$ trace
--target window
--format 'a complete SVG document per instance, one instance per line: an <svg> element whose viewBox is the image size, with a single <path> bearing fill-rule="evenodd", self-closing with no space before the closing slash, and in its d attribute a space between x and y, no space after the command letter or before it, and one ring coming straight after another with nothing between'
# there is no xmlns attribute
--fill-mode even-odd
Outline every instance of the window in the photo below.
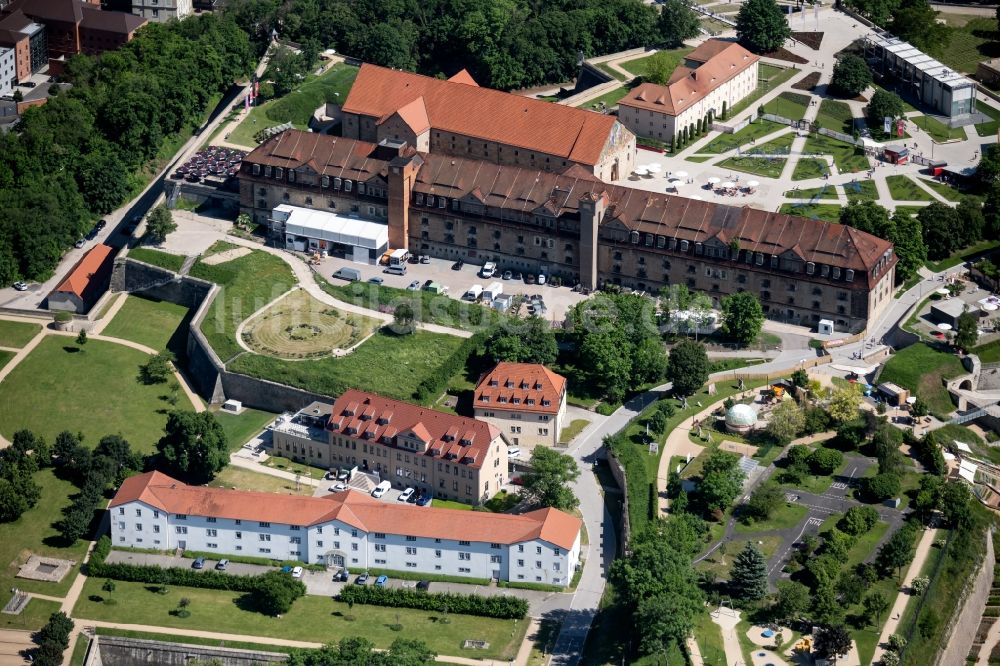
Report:
<svg viewBox="0 0 1000 666"><path fill-rule="evenodd" d="M435 555L435 558L441 558L442 554L442 551L440 550L436 550L434 551Z"/></svg>
<svg viewBox="0 0 1000 666"><path fill-rule="evenodd" d="M272 551L268 548L259 548L258 551L263 554L270 554L271 552Z"/></svg>
<svg viewBox="0 0 1000 666"><path fill-rule="evenodd" d="M209 517L205 519L209 523L216 523L217 521L218 520L214 517Z"/></svg>
<svg viewBox="0 0 1000 666"><path fill-rule="evenodd" d="M185 520L187 519L187 515L185 514L177 514L176 519L179 520Z"/></svg>
<svg viewBox="0 0 1000 666"><path fill-rule="evenodd" d="M501 563L502 561L502 556L498 555L491 555L490 558L490 562L493 563Z"/></svg>
<svg viewBox="0 0 1000 666"><path fill-rule="evenodd" d="M141 523L137 523L135 527L136 531L142 531L142 525Z"/></svg>
<svg viewBox="0 0 1000 666"><path fill-rule="evenodd" d="M464 560L466 561L471 560L471 553L465 552L460 552L458 553L459 557L459 560Z"/></svg>
<svg viewBox="0 0 1000 666"><path fill-rule="evenodd" d="M217 537L217 530L215 529L207 529L206 532L206 536L211 537Z"/></svg>
<svg viewBox="0 0 1000 666"><path fill-rule="evenodd" d="M301 537L290 537L290 543L293 544L300 544L301 542Z"/></svg>
<svg viewBox="0 0 1000 666"><path fill-rule="evenodd" d="M542 561L536 561L535 566L536 564L536 568L541 569L542 567Z"/></svg>
<svg viewBox="0 0 1000 666"><path fill-rule="evenodd" d="M416 537L414 536L407 536L406 538L406 542L407 541L413 542L416 541Z"/></svg>
<svg viewBox="0 0 1000 666"><path fill-rule="evenodd" d="M540 554L542 553L542 549L541 546L536 546L536 554Z"/></svg>
<svg viewBox="0 0 1000 666"><path fill-rule="evenodd" d="M344 180L343 186L345 192L351 192L352 190L352 181L350 180Z"/></svg>
<svg viewBox="0 0 1000 666"><path fill-rule="evenodd" d="M499 543L491 543L490 546L491 549L500 549L501 547Z"/></svg>
<svg viewBox="0 0 1000 666"><path fill-rule="evenodd" d="M269 522L259 522L259 527L268 528L271 526Z"/></svg>
<svg viewBox="0 0 1000 666"><path fill-rule="evenodd" d="M524 546L523 544L519 544L518 547L518 552L524 552Z"/></svg>
<svg viewBox="0 0 1000 666"><path fill-rule="evenodd" d="M160 526L158 525L153 525L153 532L156 533L160 533Z"/></svg>
<svg viewBox="0 0 1000 666"><path fill-rule="evenodd" d="M183 526L177 526L176 525L175 530L177 534L186 535L187 533L187 527Z"/></svg>
<svg viewBox="0 0 1000 666"><path fill-rule="evenodd" d="M271 539L271 535L267 534L259 534L258 537L259 537L259 541L264 541L269 542Z"/></svg>
<svg viewBox="0 0 1000 666"><path fill-rule="evenodd" d="M409 555L416 555L417 553L417 548L415 547L406 547L406 554Z"/></svg>
<svg viewBox="0 0 1000 666"><path fill-rule="evenodd" d="M377 532L373 534L373 538L378 539L385 539L386 535L383 533L377 533Z"/></svg>
<svg viewBox="0 0 1000 666"><path fill-rule="evenodd" d="M242 539L242 533L241 531L237 531L236 533L235 531L235 538L239 540L240 539Z"/></svg>
<svg viewBox="0 0 1000 666"><path fill-rule="evenodd" d="M374 548L376 552L386 552L386 545L384 544L375 544Z"/></svg>

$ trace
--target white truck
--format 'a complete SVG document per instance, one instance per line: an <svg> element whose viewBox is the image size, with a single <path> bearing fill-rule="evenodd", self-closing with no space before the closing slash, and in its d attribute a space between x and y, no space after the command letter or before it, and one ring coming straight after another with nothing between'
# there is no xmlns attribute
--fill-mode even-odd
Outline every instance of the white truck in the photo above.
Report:
<svg viewBox="0 0 1000 666"><path fill-rule="evenodd" d="M478 284L474 284L465 292L462 298L465 300L474 302L479 299L483 292L483 287Z"/></svg>
<svg viewBox="0 0 1000 666"><path fill-rule="evenodd" d="M493 262L485 262L480 273L483 278L491 278L495 275L496 271L496 264Z"/></svg>
<svg viewBox="0 0 1000 666"><path fill-rule="evenodd" d="M482 290L482 299L488 303L490 303L503 293L503 286L501 282L493 282L484 290Z"/></svg>

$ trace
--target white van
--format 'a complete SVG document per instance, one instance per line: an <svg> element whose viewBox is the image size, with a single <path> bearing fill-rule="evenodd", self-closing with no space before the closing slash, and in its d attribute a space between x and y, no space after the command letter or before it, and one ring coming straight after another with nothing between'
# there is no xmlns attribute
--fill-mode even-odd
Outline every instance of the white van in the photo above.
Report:
<svg viewBox="0 0 1000 666"><path fill-rule="evenodd" d="M503 293L503 286L501 282L492 282L486 289L482 291L482 297L485 302L491 302Z"/></svg>
<svg viewBox="0 0 1000 666"><path fill-rule="evenodd" d="M386 268L385 272L390 274L403 275L407 275L407 265L404 263L400 263L398 264L393 264Z"/></svg>
<svg viewBox="0 0 1000 666"><path fill-rule="evenodd" d="M462 298L468 301L477 301L483 293L483 287L477 284L473 284L465 293Z"/></svg>
<svg viewBox="0 0 1000 666"><path fill-rule="evenodd" d="M380 498L386 494L391 488L391 483L388 481L381 481L371 492L371 496L375 498Z"/></svg>
<svg viewBox="0 0 1000 666"><path fill-rule="evenodd" d="M333 277L353 282L356 281L360 281L361 275L357 269L344 267L339 269L333 273Z"/></svg>
<svg viewBox="0 0 1000 666"><path fill-rule="evenodd" d="M482 277L487 278L491 278L495 275L496 271L496 264L493 262L486 262L483 266L481 272Z"/></svg>

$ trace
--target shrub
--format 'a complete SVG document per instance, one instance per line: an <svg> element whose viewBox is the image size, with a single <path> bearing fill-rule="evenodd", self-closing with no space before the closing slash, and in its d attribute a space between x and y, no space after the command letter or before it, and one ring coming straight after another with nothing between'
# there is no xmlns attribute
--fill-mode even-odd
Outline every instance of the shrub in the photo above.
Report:
<svg viewBox="0 0 1000 666"><path fill-rule="evenodd" d="M504 595L487 597L469 594L441 593L426 593L413 590L351 585L343 587L338 598L342 602L350 604L357 603L380 606L410 608L429 611L449 612L502 619L523 619L529 610L528 602L520 598Z"/></svg>
<svg viewBox="0 0 1000 666"><path fill-rule="evenodd" d="M450 379L467 365L469 358L475 351L483 346L490 331L480 331L467 339L427 377L419 384L414 394L415 399L422 402L440 395L445 389Z"/></svg>
<svg viewBox="0 0 1000 666"><path fill-rule="evenodd" d="M849 509L844 516L838 521L837 526L840 530L853 536L857 536L871 530L878 521L879 517L878 511L871 507L865 506L856 506Z"/></svg>

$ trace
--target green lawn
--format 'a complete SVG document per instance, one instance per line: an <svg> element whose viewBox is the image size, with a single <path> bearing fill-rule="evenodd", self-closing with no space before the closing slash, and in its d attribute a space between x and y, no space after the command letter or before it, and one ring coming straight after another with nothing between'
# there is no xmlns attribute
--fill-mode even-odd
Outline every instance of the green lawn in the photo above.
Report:
<svg viewBox="0 0 1000 666"><path fill-rule="evenodd" d="M732 134L722 134L700 149L699 152L716 154L725 152L747 144L753 140L788 127L784 125L763 119L760 119Z"/></svg>
<svg viewBox="0 0 1000 666"><path fill-rule="evenodd" d="M720 626L712 621L711 615L705 611L696 615L693 634L705 664L726 664L727 662Z"/></svg>
<svg viewBox="0 0 1000 666"><path fill-rule="evenodd" d="M936 201L931 195L913 181L909 176L901 175L894 175L886 177L886 182L889 188L891 197L897 201Z"/></svg>
<svg viewBox="0 0 1000 666"><path fill-rule="evenodd" d="M104 330L103 335L121 338L140 343L156 350L169 350L179 357L185 356L189 319L192 313L190 308L169 302L152 299L143 296L129 295L122 307Z"/></svg>
<svg viewBox="0 0 1000 666"><path fill-rule="evenodd" d="M608 110L617 105L620 100L632 89L626 85L622 85L611 90L603 95L575 105L577 107L595 111L599 110L602 102Z"/></svg>
<svg viewBox="0 0 1000 666"><path fill-rule="evenodd" d="M568 425L563 428L559 438L560 444L568 444L589 425L590 421L583 419L573 419Z"/></svg>
<svg viewBox="0 0 1000 666"><path fill-rule="evenodd" d="M982 137L987 137L996 136L1000 128L1000 110L988 105L984 102L976 105L977 111L985 115L989 116L991 120L975 125L976 132Z"/></svg>
<svg viewBox="0 0 1000 666"><path fill-rule="evenodd" d="M948 201L957 203L962 200L963 196L958 190L944 183L926 178L917 178L921 183L933 190Z"/></svg>
<svg viewBox="0 0 1000 666"><path fill-rule="evenodd" d="M74 617L117 622L189 629L197 629L323 643L361 634L383 649L398 638L422 639L432 651L442 654L478 658L507 660L513 658L521 641L527 623L461 615L449 613L449 624L440 624L438 613L399 608L380 607L356 604L351 608L327 597L305 596L296 601L289 613L277 619L246 609L240 593L173 586L164 594L149 592L144 584L118 581L111 597L119 600L115 606L89 600L90 595L108 596L101 588L102 580L89 579L73 612ZM189 599L190 618L181 618L169 614L183 596ZM484 650L466 650L461 646L466 639L486 640L491 646ZM397 632L389 628L397 619L404 629Z"/></svg>
<svg viewBox="0 0 1000 666"><path fill-rule="evenodd" d="M798 199L811 199L814 197L833 200L837 199L837 188L833 185L819 186L821 187L791 190L784 192L783 196L787 198Z"/></svg>
<svg viewBox="0 0 1000 666"><path fill-rule="evenodd" d="M0 346L4 347L19 348L24 347L41 329L41 324L0 320Z"/></svg>
<svg viewBox="0 0 1000 666"><path fill-rule="evenodd" d="M198 261L192 268L190 275L219 284L222 288L209 309L201 325L201 330L212 347L224 362L243 351L235 339L236 327L246 318L287 291L296 283L291 270L283 260L265 252L255 251L248 255L218 265L208 265Z"/></svg>
<svg viewBox="0 0 1000 666"><path fill-rule="evenodd" d="M328 357L304 362L288 361L250 353L244 353L226 366L230 370L305 389L325 395L338 395L349 387L355 387L403 400L411 400L419 384L462 344L463 339L454 336L418 331L410 335L398 336L382 330L370 338L349 355L340 358Z"/></svg>
<svg viewBox="0 0 1000 666"><path fill-rule="evenodd" d="M779 212L787 214L827 221L832 222L839 222L840 212L843 208L838 204L804 204L800 205L791 203L785 203L780 206Z"/></svg>
<svg viewBox="0 0 1000 666"><path fill-rule="evenodd" d="M154 249L142 247L137 247L130 250L127 257L135 259L142 262L167 269L176 272L181 268L186 258L180 255L169 253Z"/></svg>
<svg viewBox="0 0 1000 666"><path fill-rule="evenodd" d="M668 78L673 71L683 60L685 56L694 49L690 47L683 47L675 49L659 51L655 54L621 63L619 66L636 76L646 77L649 72L649 63L651 59L662 53L666 53L669 64Z"/></svg>
<svg viewBox="0 0 1000 666"><path fill-rule="evenodd" d="M41 599L32 599L20 615L0 614L0 629L35 631L42 628L48 621L52 613L58 612L61 606L60 602ZM22 589L26 589L19 581L17 586Z"/></svg>
<svg viewBox="0 0 1000 666"><path fill-rule="evenodd" d="M80 566L76 566L58 583L35 581L14 578L18 569L32 553L72 560L79 563L85 555L87 544L83 539L70 547L62 547L55 524L62 518L62 510L70 504L70 496L77 492L76 487L70 482L57 478L50 468L35 473L34 478L41 488L41 497L38 503L14 522L0 523L0 607L10 598L10 588L15 586L26 591L62 597L68 590ZM1 620L12 620L13 616L0 614ZM29 608L40 601L34 600L29 603Z"/></svg>
<svg viewBox="0 0 1000 666"><path fill-rule="evenodd" d="M801 73L801 71L792 67L783 68L768 64L760 63L758 67L758 86L752 93L736 104L729 111L729 118L734 117L751 107L756 109L756 102L769 92L777 89L784 83L793 77Z"/></svg>
<svg viewBox="0 0 1000 666"><path fill-rule="evenodd" d="M226 432L228 442L232 450L238 449L252 437L259 433L276 418L276 414L259 410L244 407L243 411L238 415L221 409L214 412L218 421Z"/></svg>
<svg viewBox="0 0 1000 666"><path fill-rule="evenodd" d="M793 181L818 178L830 172L829 164L824 159L803 157L798 160L793 171L792 178Z"/></svg>
<svg viewBox="0 0 1000 666"><path fill-rule="evenodd" d="M718 164L719 167L726 168L763 177L774 178L778 178L785 166L787 158L771 158L751 156L729 157Z"/></svg>
<svg viewBox="0 0 1000 666"><path fill-rule="evenodd" d="M336 64L319 77L311 76L300 86L284 97L268 101L258 107L253 108L243 122L234 129L226 139L231 142L250 147L256 147L255 135L263 129L291 121L297 129L306 129L310 118L315 110L325 102L344 102L358 72L358 68L344 64Z"/></svg>
<svg viewBox="0 0 1000 666"><path fill-rule="evenodd" d="M878 200L878 195L877 188L873 180L862 180L851 183L845 183L842 187L849 201L858 200Z"/></svg>
<svg viewBox="0 0 1000 666"><path fill-rule="evenodd" d="M0 350L0 369L7 365L8 362L15 356L15 352L3 350Z"/></svg>
<svg viewBox="0 0 1000 666"><path fill-rule="evenodd" d="M431 507L460 510L472 510L472 505L460 502L442 499L435 497L430 504Z"/></svg>
<svg viewBox="0 0 1000 666"><path fill-rule="evenodd" d="M766 113L784 117L793 120L800 120L804 117L809 105L811 98L807 95L789 92L783 92L763 106Z"/></svg>
<svg viewBox="0 0 1000 666"><path fill-rule="evenodd" d="M893 383L913 391L926 401L932 413L946 415L954 410L950 397L942 383L942 379L950 379L965 372L958 358L953 354L937 351L924 343L916 343L897 352L890 357L883 370L880 381Z"/></svg>
<svg viewBox="0 0 1000 666"><path fill-rule="evenodd" d="M11 373L0 385L0 432L9 437L19 429L28 428L52 441L57 433L66 430L84 433L88 446L94 446L106 434L122 434L139 452L151 452L162 433L170 405L161 398L169 393L166 384L147 386L137 382L138 367L150 357L146 353L118 344L90 339L83 351L78 351L72 337L50 336L41 342ZM192 409L186 395L181 391L177 408Z"/></svg>
<svg viewBox="0 0 1000 666"><path fill-rule="evenodd" d="M685 157L684 160L689 162L696 163L702 163L713 159L717 159L715 155L694 155Z"/></svg>
<svg viewBox="0 0 1000 666"><path fill-rule="evenodd" d="M78 637L71 657L70 666L83 666L90 640L86 635L81 633Z"/></svg>
<svg viewBox="0 0 1000 666"><path fill-rule="evenodd" d="M823 99L820 104L817 116L815 122L820 127L830 130L847 134L851 134L854 128L853 117L851 107L845 102L829 99Z"/></svg>
<svg viewBox="0 0 1000 666"><path fill-rule="evenodd" d="M863 171L869 170L870 166L868 159L860 148L824 135L812 134L806 141L804 148L805 154L813 154L832 155L836 166L840 173Z"/></svg>
<svg viewBox="0 0 1000 666"><path fill-rule="evenodd" d="M964 21L964 25L953 27L947 47L942 49L938 57L945 64L961 72L969 74L976 73L977 63L997 56L997 31L998 25L995 17L970 17ZM942 13L941 17L948 17L947 13Z"/></svg>
<svg viewBox="0 0 1000 666"><path fill-rule="evenodd" d="M918 214L925 206L896 206L895 209L896 212L906 213L914 216Z"/></svg>
<svg viewBox="0 0 1000 666"><path fill-rule="evenodd" d="M300 495L313 496L314 487L300 482L297 489L293 480L232 465L228 465L220 472L207 485L218 488L224 488L273 493L285 495Z"/></svg>
<svg viewBox="0 0 1000 666"><path fill-rule="evenodd" d="M611 67L608 63L600 63L596 65L599 69L613 77L615 79L621 81L625 80L625 77L615 69Z"/></svg>
<svg viewBox="0 0 1000 666"><path fill-rule="evenodd" d="M1000 241L992 240L982 241L959 251L945 259L935 262L928 262L927 265L930 270L934 272L938 272L957 265L966 261L978 255L1000 247Z"/></svg>
<svg viewBox="0 0 1000 666"><path fill-rule="evenodd" d="M952 140L962 140L967 137L963 128L952 128L933 117L923 115L908 118L907 120L912 122L931 136L933 140L940 143Z"/></svg>
<svg viewBox="0 0 1000 666"><path fill-rule="evenodd" d="M788 154L790 148L793 142L796 137L794 132L789 132L773 139L764 144L759 145L755 145L745 150L744 153L765 154Z"/></svg>
<svg viewBox="0 0 1000 666"><path fill-rule="evenodd" d="M757 521L746 524L740 521L736 522L735 527L736 533L752 534L765 531L791 528L796 526L805 519L809 511L807 507L799 504L786 502L777 508L768 520L762 521Z"/></svg>

